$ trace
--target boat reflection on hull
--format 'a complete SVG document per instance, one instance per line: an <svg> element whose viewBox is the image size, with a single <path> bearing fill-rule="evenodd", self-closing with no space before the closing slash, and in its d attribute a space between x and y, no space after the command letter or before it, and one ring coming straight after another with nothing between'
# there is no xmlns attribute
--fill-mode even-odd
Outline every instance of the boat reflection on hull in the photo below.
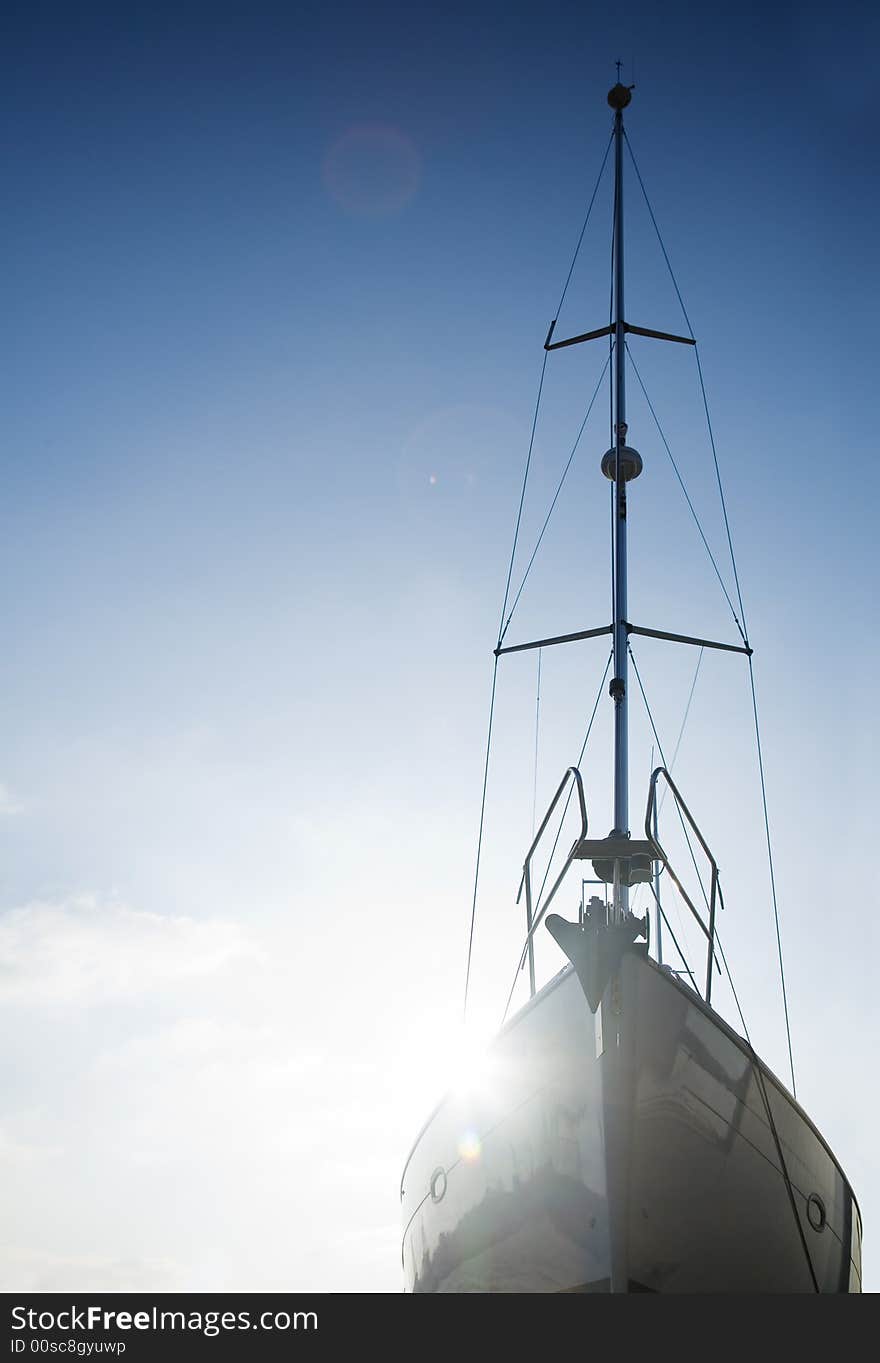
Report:
<svg viewBox="0 0 880 1363"><path fill-rule="evenodd" d="M801 1108L744 1042L689 988L636 948L628 952L593 1015L573 969L565 969L532 1000L496 1039L475 1092L449 1095L429 1119L408 1159L402 1181L404 1276L413 1292L813 1292L861 1291L860 1217L852 1191L834 1156Z"/></svg>

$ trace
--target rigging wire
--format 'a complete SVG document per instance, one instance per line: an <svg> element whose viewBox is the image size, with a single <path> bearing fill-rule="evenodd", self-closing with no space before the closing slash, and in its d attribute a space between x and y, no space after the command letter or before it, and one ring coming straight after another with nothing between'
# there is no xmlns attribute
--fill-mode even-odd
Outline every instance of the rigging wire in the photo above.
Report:
<svg viewBox="0 0 880 1363"><path fill-rule="evenodd" d="M682 311L691 339L694 340L694 334L684 302L672 268L671 263L660 233L659 228L627 134L625 128L623 135L649 214Z"/></svg>
<svg viewBox="0 0 880 1363"><path fill-rule="evenodd" d="M671 776L677 759L691 707L696 685L704 656L704 649L701 647L679 731L672 757L667 769ZM669 792L669 786L665 785L657 806L657 818L662 812L665 800ZM642 883L637 885L634 897L633 907L637 904ZM652 746L651 761L651 774L653 771L653 748Z"/></svg>
<svg viewBox="0 0 880 1363"><path fill-rule="evenodd" d="M695 976L688 964L687 959L675 935L668 917L661 904L656 888L652 882L647 882L656 904L658 912L666 926L678 955L682 962L687 974L696 988Z"/></svg>
<svg viewBox="0 0 880 1363"><path fill-rule="evenodd" d="M533 565L574 458L604 378L606 370L610 363L610 356L602 370L555 492L553 498L524 574L513 600L511 607L499 636L498 647L503 642Z"/></svg>
<svg viewBox="0 0 880 1363"><path fill-rule="evenodd" d="M505 620L526 492L549 353L545 347L544 351L523 479L509 566L499 627L498 644L499 648L506 628ZM556 311L557 320L567 292L605 168L613 136L613 131L609 138L589 203L587 211Z"/></svg>
<svg viewBox="0 0 880 1363"><path fill-rule="evenodd" d="M700 647L699 653L695 671L685 709L672 758L668 769L671 773L676 761L689 715L695 689L704 655L704 648ZM659 807L661 810L666 793L665 791Z"/></svg>
<svg viewBox="0 0 880 1363"><path fill-rule="evenodd" d="M496 655L494 662L483 778L472 904L469 933L462 1017L466 1022L473 947L473 943L483 835L492 732L499 660Z"/></svg>
<svg viewBox="0 0 880 1363"><path fill-rule="evenodd" d="M742 623L740 632L748 648L748 628L735 556L723 485L699 351L688 314L629 140L624 130L627 148L674 288L694 347L697 370L709 437L735 587ZM758 757L763 811L773 909L785 1022L786 1036L792 1082L792 1092L796 1097L796 1087L779 914L771 841L761 740L752 657L748 654L750 682Z"/></svg>
<svg viewBox="0 0 880 1363"><path fill-rule="evenodd" d="M536 809L538 773L539 737L541 672L542 648L537 649L537 671L534 757L533 801L532 820L532 838L534 838L536 823Z"/></svg>
<svg viewBox="0 0 880 1363"><path fill-rule="evenodd" d="M628 645L628 650L651 727L664 767L669 770L655 724L631 645ZM709 908L709 902L698 867L683 817L679 808L678 815L687 843L696 874L698 878L706 907Z"/></svg>
<svg viewBox="0 0 880 1363"><path fill-rule="evenodd" d="M731 562L742 623L744 642L748 645L748 630L733 545L726 503L709 409L698 345L695 343L694 350L712 454Z"/></svg>
<svg viewBox="0 0 880 1363"><path fill-rule="evenodd" d="M821 1291L813 1265L812 1259L796 1204L792 1182L784 1155L782 1144L772 1110L760 1061L752 1045L747 1025L719 934L716 929L715 937L743 1030L750 1055L750 1059L772 1134L792 1211L798 1231L814 1290L817 1294Z"/></svg>
<svg viewBox="0 0 880 1363"><path fill-rule="evenodd" d="M702 541L743 642L747 643L746 635L737 615L736 609L724 581L715 558L709 545L698 516L658 418L628 344L625 342L626 352L675 474Z"/></svg>
<svg viewBox="0 0 880 1363"><path fill-rule="evenodd" d="M524 503L530 468L535 436L549 353L545 349L541 370L522 485L515 527L510 560L499 626L498 643L499 648L504 635L504 623L518 541Z"/></svg>
<svg viewBox="0 0 880 1363"><path fill-rule="evenodd" d="M647 698L640 674L631 646L627 645L628 650L644 705L649 719L654 738L658 748L663 766L668 770L664 752ZM676 810L706 907L709 912L709 901L697 863L688 831L680 808L676 800ZM686 959L679 949L679 953L689 973L691 973Z"/></svg>
<svg viewBox="0 0 880 1363"><path fill-rule="evenodd" d="M612 127L600 168L591 196L584 221L577 242L571 264L565 282L556 311L556 319L558 319L574 270L578 256L605 168L612 143L613 143L614 132Z"/></svg>
<svg viewBox="0 0 880 1363"><path fill-rule="evenodd" d="M779 915L776 890L774 866L771 841L763 759L754 675L751 655L748 660L761 788L763 813L775 926L785 1019L786 1033L793 1094L796 1098L796 1085L783 958Z"/></svg>
<svg viewBox="0 0 880 1363"><path fill-rule="evenodd" d="M630 143L624 130L624 136L631 160L674 288L691 338L694 342L694 350L716 477L739 607L741 616L744 640L747 644L747 625L733 546L720 469L697 342L668 254Z"/></svg>
<svg viewBox="0 0 880 1363"><path fill-rule="evenodd" d="M539 917L541 899L549 876L551 864L556 851L573 792L574 787L571 785L568 792L541 885L535 903L534 921ZM613 649L606 662L584 738L575 766L579 767L583 759L604 688L613 657ZM506 1019L517 981L526 957L525 947L515 973L502 1018L502 1026Z"/></svg>

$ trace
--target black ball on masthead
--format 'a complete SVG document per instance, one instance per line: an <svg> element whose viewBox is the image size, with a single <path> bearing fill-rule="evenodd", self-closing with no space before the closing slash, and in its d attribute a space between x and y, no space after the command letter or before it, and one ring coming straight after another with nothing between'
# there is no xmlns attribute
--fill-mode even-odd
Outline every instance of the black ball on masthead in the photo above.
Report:
<svg viewBox="0 0 880 1363"><path fill-rule="evenodd" d="M627 87L619 82L609 91L607 98L607 102L614 110L621 110L628 106L631 101L631 89L635 87Z"/></svg>

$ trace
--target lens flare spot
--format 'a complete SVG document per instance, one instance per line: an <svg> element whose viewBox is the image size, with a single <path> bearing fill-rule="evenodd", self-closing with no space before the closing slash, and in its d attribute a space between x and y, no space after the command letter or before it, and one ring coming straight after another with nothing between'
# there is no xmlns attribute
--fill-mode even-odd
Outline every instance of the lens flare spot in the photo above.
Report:
<svg viewBox="0 0 880 1363"><path fill-rule="evenodd" d="M481 1142L476 1132L472 1130L468 1130L460 1137L458 1148L460 1157L467 1163L473 1163L479 1158L481 1151Z"/></svg>
<svg viewBox="0 0 880 1363"><path fill-rule="evenodd" d="M323 162L323 181L328 194L346 213L360 218L385 218L397 214L415 195L421 175L421 161L415 146L405 134L391 125L367 124L350 127L329 149Z"/></svg>

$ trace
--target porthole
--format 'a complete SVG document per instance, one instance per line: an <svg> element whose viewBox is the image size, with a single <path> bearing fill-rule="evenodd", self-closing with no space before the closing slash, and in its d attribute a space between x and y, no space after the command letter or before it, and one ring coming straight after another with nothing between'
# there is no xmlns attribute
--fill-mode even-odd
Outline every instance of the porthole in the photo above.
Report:
<svg viewBox="0 0 880 1363"><path fill-rule="evenodd" d="M442 1167L438 1167L431 1176L430 1185L429 1184L431 1198L434 1203L439 1203L445 1195L447 1184L447 1177L446 1172Z"/></svg>
<svg viewBox="0 0 880 1363"><path fill-rule="evenodd" d="M826 1210L822 1200L817 1194L811 1194L807 1200L807 1215L811 1226L815 1231L820 1232L824 1229L827 1219Z"/></svg>

